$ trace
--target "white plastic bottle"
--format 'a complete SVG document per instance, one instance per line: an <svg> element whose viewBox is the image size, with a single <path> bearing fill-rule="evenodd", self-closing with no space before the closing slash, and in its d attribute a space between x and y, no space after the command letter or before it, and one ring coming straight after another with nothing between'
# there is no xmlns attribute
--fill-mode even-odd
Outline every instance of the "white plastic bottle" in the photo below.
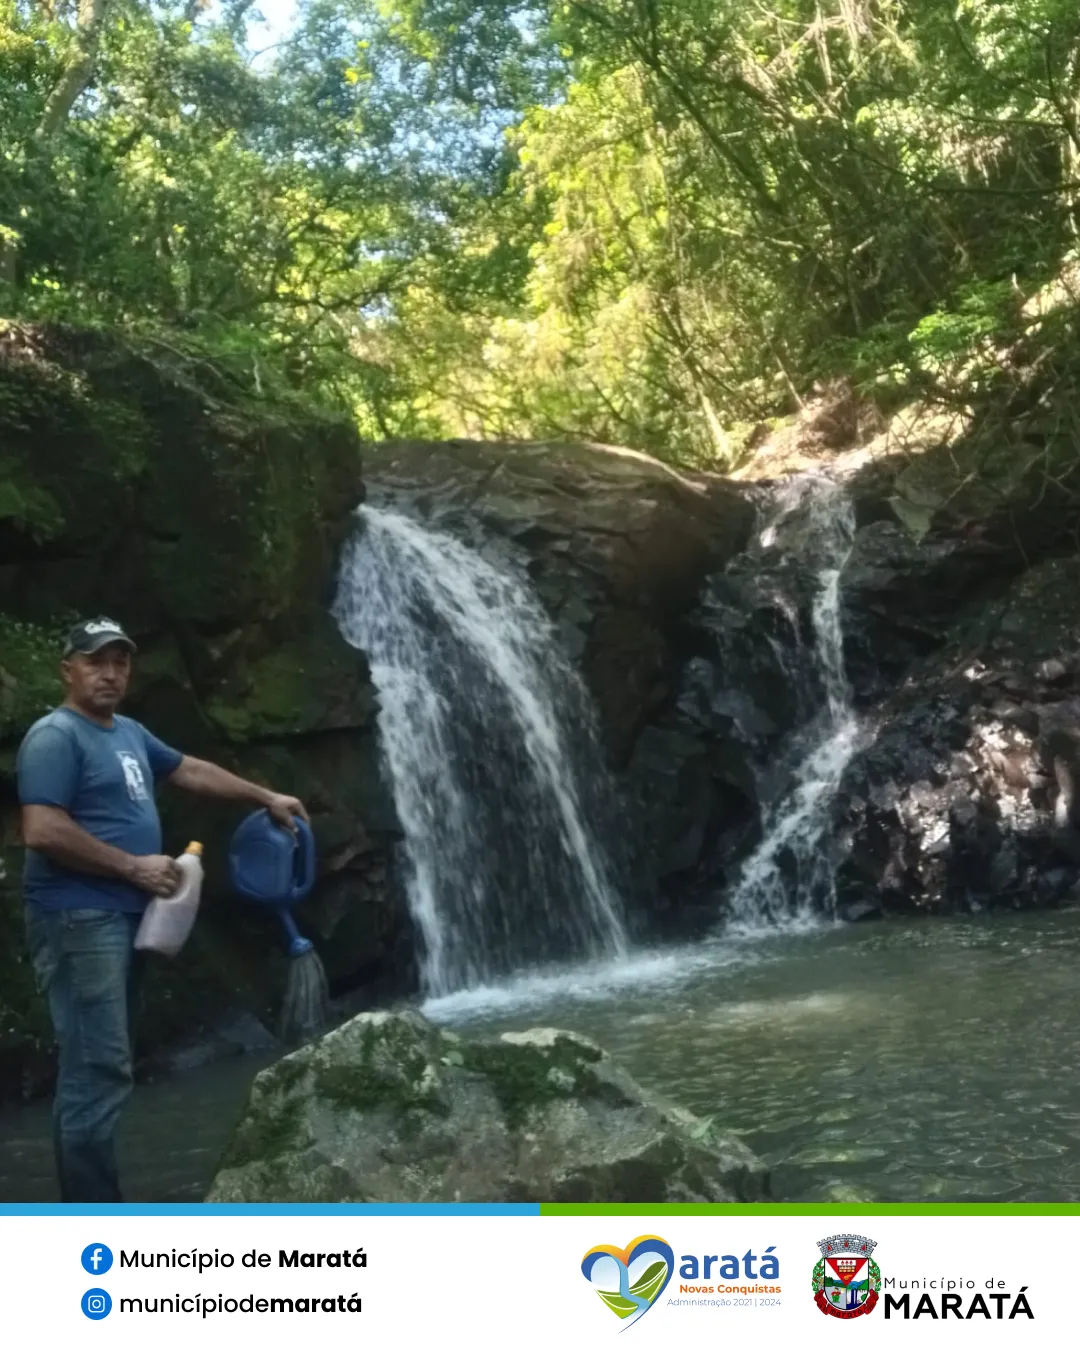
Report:
<svg viewBox="0 0 1080 1350"><path fill-rule="evenodd" d="M141 950L152 950L168 956L176 955L187 940L195 919L200 899L203 874L201 859L202 843L193 841L176 861L182 872L180 883L172 896L154 898L146 908L136 934L135 947Z"/></svg>

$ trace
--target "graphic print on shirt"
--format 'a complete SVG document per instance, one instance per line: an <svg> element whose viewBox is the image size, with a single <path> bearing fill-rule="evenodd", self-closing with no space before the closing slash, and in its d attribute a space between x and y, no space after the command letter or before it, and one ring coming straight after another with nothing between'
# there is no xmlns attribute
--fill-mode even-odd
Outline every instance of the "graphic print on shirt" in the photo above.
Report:
<svg viewBox="0 0 1080 1350"><path fill-rule="evenodd" d="M136 756L130 752L116 751L117 755L122 767L129 797L134 801L142 801L147 800L149 796L140 763Z"/></svg>

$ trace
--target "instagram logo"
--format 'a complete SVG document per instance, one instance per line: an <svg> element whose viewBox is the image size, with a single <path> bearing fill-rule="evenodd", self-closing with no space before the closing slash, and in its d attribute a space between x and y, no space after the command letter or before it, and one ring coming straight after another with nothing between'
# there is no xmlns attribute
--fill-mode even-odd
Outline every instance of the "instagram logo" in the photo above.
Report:
<svg viewBox="0 0 1080 1350"><path fill-rule="evenodd" d="M81 1309L85 1316L92 1320L101 1320L111 1313L112 1304L111 1298L105 1290L98 1288L86 1290L81 1300Z"/></svg>

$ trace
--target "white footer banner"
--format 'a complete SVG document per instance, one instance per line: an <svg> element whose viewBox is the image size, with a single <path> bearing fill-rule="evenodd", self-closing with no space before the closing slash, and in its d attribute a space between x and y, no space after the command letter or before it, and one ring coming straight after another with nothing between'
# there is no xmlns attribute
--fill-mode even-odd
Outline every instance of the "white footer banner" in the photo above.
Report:
<svg viewBox="0 0 1080 1350"><path fill-rule="evenodd" d="M476 1347L605 1347L655 1347L786 1346L889 1345L919 1338L975 1345L1035 1342L1051 1348L1077 1345L1076 1262L1080 1215L1064 1205L1046 1213L860 1213L858 1207L807 1214L740 1212L739 1206L699 1215L643 1208L632 1213L540 1214L535 1206L386 1211L347 1205L317 1213L282 1206L215 1213L212 1207L104 1207L34 1213L27 1207L0 1207L0 1277L6 1343L124 1347L229 1346L252 1337L262 1350L293 1350L306 1339L333 1337L333 1345L455 1343Z"/></svg>

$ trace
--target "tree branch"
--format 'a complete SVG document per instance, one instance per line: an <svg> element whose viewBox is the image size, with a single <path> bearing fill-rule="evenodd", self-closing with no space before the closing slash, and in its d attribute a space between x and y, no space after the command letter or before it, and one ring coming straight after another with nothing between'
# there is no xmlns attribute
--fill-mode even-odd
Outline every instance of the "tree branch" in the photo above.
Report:
<svg viewBox="0 0 1080 1350"><path fill-rule="evenodd" d="M93 77L101 33L107 14L109 0L79 0L73 52L61 76L49 95L39 124L35 132L35 139L42 141L50 139L66 120L75 102L88 86Z"/></svg>

